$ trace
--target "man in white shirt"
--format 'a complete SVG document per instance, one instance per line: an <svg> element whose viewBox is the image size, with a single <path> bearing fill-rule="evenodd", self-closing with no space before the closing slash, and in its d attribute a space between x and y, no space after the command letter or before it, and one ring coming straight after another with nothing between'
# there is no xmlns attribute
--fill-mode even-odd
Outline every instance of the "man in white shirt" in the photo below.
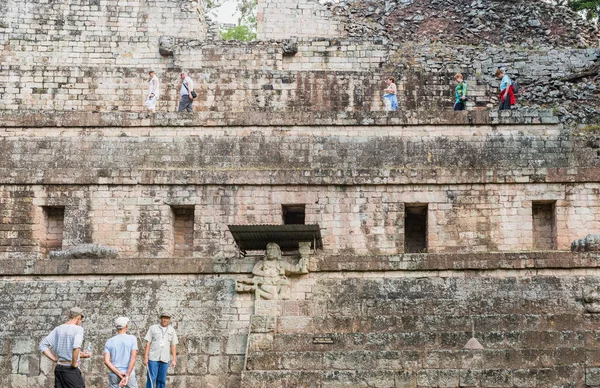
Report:
<svg viewBox="0 0 600 388"><path fill-rule="evenodd" d="M169 362L174 368L176 365L176 346L179 342L174 328L169 325L171 314L167 312L160 313L160 324L156 324L150 327L144 339L147 341L145 348L144 359L144 364L148 366L148 378L146 388L166 388L166 379Z"/></svg>
<svg viewBox="0 0 600 388"><path fill-rule="evenodd" d="M156 111L157 102L159 97L160 91L160 82L154 71L150 71L149 74L150 78L146 102L145 101L145 105L151 113L155 113Z"/></svg>
<svg viewBox="0 0 600 388"><path fill-rule="evenodd" d="M80 358L87 358L91 357L91 352L87 351L81 352L84 331L81 325L84 319L83 310L77 307L70 308L68 316L68 321L64 324L57 327L46 337L40 342L39 349L46 357L56 363L54 374L55 376L55 388L85 388L85 382L79 369L79 362Z"/></svg>
<svg viewBox="0 0 600 388"><path fill-rule="evenodd" d="M111 372L109 374L109 388L117 388L121 387L128 388L137 388L138 386L134 368L137 354L138 354L138 346L136 337L127 333L129 319L126 317L120 317L115 320L115 326L118 331L117 335L109 339L106 343L104 350L104 363Z"/></svg>
<svg viewBox="0 0 600 388"><path fill-rule="evenodd" d="M187 111L192 113L193 94L194 88L194 84L191 78L184 73L181 74L182 85L180 89L180 96L179 109L178 107L179 112Z"/></svg>

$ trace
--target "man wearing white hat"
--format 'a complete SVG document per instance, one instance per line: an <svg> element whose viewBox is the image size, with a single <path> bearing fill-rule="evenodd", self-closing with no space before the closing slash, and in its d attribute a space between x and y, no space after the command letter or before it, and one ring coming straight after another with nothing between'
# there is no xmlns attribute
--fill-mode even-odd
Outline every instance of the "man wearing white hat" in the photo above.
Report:
<svg viewBox="0 0 600 388"><path fill-rule="evenodd" d="M146 384L146 388L166 388L166 378L169 365L176 366L176 346L179 342L174 328L169 325L171 314L163 311L160 315L160 324L156 324L150 327L145 337L146 342L144 358L144 364L148 366L148 379Z"/></svg>
<svg viewBox="0 0 600 388"><path fill-rule="evenodd" d="M137 340L135 336L127 334L129 319L126 317L118 317L114 322L118 333L107 341L104 350L104 363L110 371L109 376L109 388L117 388L121 387L134 388L138 387L134 369L138 348Z"/></svg>

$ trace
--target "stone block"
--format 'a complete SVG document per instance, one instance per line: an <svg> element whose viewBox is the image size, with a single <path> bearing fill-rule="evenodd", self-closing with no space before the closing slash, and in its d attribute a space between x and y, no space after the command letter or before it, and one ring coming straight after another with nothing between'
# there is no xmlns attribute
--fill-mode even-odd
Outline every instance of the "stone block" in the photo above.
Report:
<svg viewBox="0 0 600 388"><path fill-rule="evenodd" d="M417 387L417 377L416 373L408 371L397 371L395 374L395 381L396 387L401 388L413 388Z"/></svg>
<svg viewBox="0 0 600 388"><path fill-rule="evenodd" d="M479 387L481 379L482 371L474 369L468 369L466 370L460 370L459 379L459 387Z"/></svg>
<svg viewBox="0 0 600 388"><path fill-rule="evenodd" d="M267 351L273 349L273 335L269 334L251 334L248 340L249 342L249 349L252 351Z"/></svg>
<svg viewBox="0 0 600 388"><path fill-rule="evenodd" d="M17 337L12 339L13 344L12 349L12 354L26 354L30 353L35 352L37 347L34 339L25 337Z"/></svg>
<svg viewBox="0 0 600 388"><path fill-rule="evenodd" d="M252 315L250 322L251 333L266 333L274 331L276 326L277 321L277 317L269 315Z"/></svg>
<svg viewBox="0 0 600 388"><path fill-rule="evenodd" d="M585 371L585 384L588 386L600 386L600 368L586 368Z"/></svg>
<svg viewBox="0 0 600 388"><path fill-rule="evenodd" d="M216 375L226 375L229 370L229 357L225 356L209 356L208 363L208 370L209 374Z"/></svg>
<svg viewBox="0 0 600 388"><path fill-rule="evenodd" d="M208 371L209 360L209 356L203 355L187 355L187 374L192 375L205 375Z"/></svg>
<svg viewBox="0 0 600 388"><path fill-rule="evenodd" d="M251 371L254 370L260 371L261 370L276 370L281 369L280 364L280 359L278 354L274 353L254 352L247 357L247 369Z"/></svg>
<svg viewBox="0 0 600 388"><path fill-rule="evenodd" d="M510 370L501 369L495 370L484 370L481 377L481 384L487 387L504 387L512 385L512 375Z"/></svg>
<svg viewBox="0 0 600 388"><path fill-rule="evenodd" d="M281 354L281 368L289 370L322 370L324 365L324 354L321 352L286 352Z"/></svg>
<svg viewBox="0 0 600 388"><path fill-rule="evenodd" d="M246 350L247 336L245 335L232 335L227 338L225 353L229 355L241 354L245 354Z"/></svg>

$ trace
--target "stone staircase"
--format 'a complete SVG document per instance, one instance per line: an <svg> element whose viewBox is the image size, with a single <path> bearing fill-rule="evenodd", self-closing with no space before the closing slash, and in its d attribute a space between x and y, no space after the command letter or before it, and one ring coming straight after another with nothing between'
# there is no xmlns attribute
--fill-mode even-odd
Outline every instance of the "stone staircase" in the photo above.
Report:
<svg viewBox="0 0 600 388"><path fill-rule="evenodd" d="M583 365L598 352L582 352L577 349L588 348L597 335L593 327L596 316L581 314L577 301L569 302L569 298L556 299L548 292L519 299L515 298L523 289L515 279L506 279L494 300L464 298L457 287L461 281L409 280L395 291L391 289L379 295L377 282L355 281L353 297L315 295L311 302L279 302L279 311L284 312L283 304L297 305L296 315L266 316L253 316L242 386L247 387L477 387L546 387L560 383L566 386L588 374L588 386L594 386L596 369ZM481 350L468 350L463 348L472 336L471 324L475 326L475 337L485 347ZM478 287L491 287L478 281ZM356 296L363 294L369 296L363 300Z"/></svg>

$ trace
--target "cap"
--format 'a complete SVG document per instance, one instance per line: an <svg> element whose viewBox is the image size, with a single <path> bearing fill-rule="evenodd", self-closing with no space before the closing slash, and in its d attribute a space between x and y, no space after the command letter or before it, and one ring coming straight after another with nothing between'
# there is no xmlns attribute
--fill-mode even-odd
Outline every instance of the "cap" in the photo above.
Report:
<svg viewBox="0 0 600 388"><path fill-rule="evenodd" d="M161 312L159 317L166 317L171 318L171 313L164 311L162 312Z"/></svg>
<svg viewBox="0 0 600 388"><path fill-rule="evenodd" d="M114 323L117 328L121 329L126 327L129 321L129 318L125 317L119 317L115 319Z"/></svg>
<svg viewBox="0 0 600 388"><path fill-rule="evenodd" d="M78 316L84 316L83 311L84 310L78 307L74 307L69 310L69 317L74 318Z"/></svg>

